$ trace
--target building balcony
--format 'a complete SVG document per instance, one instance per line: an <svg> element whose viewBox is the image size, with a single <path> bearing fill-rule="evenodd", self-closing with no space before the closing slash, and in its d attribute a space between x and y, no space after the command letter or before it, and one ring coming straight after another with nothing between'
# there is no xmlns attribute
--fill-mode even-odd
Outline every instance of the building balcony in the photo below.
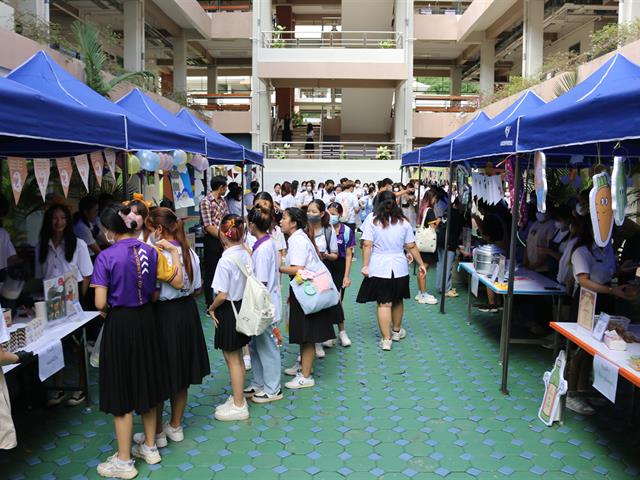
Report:
<svg viewBox="0 0 640 480"><path fill-rule="evenodd" d="M284 161L291 160L329 160L344 161L348 160L373 161L396 161L401 159L401 144L392 142L313 142L313 149L306 149L307 142L268 142L263 145L263 152L267 159Z"/></svg>
<svg viewBox="0 0 640 480"><path fill-rule="evenodd" d="M455 96L449 95L435 95L415 94L414 109L417 112L450 112L454 113L469 112L475 112L479 107L479 97L474 95Z"/></svg>
<svg viewBox="0 0 640 480"><path fill-rule="evenodd" d="M340 49L402 49L402 34L398 32L359 31L302 32L277 30L262 32L261 43L261 48L272 49L294 48L313 49L323 48Z"/></svg>

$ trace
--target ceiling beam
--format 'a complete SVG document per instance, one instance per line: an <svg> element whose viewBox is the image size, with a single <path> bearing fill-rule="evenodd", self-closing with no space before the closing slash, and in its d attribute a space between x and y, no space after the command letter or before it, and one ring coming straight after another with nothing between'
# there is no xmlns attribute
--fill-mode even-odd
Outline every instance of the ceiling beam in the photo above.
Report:
<svg viewBox="0 0 640 480"><path fill-rule="evenodd" d="M51 6L79 20L80 18L80 14L79 9L74 7L66 2L61 0L58 0L51 2Z"/></svg>
<svg viewBox="0 0 640 480"><path fill-rule="evenodd" d="M516 22L522 21L524 12L524 0L519 0L486 30L486 38L491 39L496 39L501 34L512 27Z"/></svg>
<svg viewBox="0 0 640 480"><path fill-rule="evenodd" d="M157 23L156 28L166 29L172 37L177 37L182 35L182 28L167 15L151 0L145 0L144 7L145 16L149 16L156 20Z"/></svg>
<svg viewBox="0 0 640 480"><path fill-rule="evenodd" d="M204 58L207 63L213 63L215 59L211 56L207 50L200 42L196 41L189 41L188 44L197 52Z"/></svg>

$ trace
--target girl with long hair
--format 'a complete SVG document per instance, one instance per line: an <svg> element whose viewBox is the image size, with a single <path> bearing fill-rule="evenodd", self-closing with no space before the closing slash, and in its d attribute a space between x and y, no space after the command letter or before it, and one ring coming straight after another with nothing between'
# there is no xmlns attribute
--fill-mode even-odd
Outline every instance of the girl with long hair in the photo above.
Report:
<svg viewBox="0 0 640 480"><path fill-rule="evenodd" d="M151 232L151 237L154 241L165 240L178 248L183 280L183 288L177 289L166 283L160 284L159 301L154 305L159 339L169 389L167 395L171 402L171 420L163 425L162 418L164 401L157 406L156 445L160 448L167 446L167 439L177 443L184 440L182 423L187 400L189 385L202 384L202 379L210 373L209 359L197 305L194 297L199 294L202 286L199 258L189 245L185 235L183 222L169 208L159 207L151 210L146 221L146 226ZM134 441L139 444L145 443L144 433L134 435ZM172 255L166 251L162 251L169 265L172 266Z"/></svg>
<svg viewBox="0 0 640 480"><path fill-rule="evenodd" d="M374 211L374 217L372 221L365 224L362 236L363 243L363 263L362 272L364 279L357 297L358 304L376 301L378 322L381 334L380 347L387 352L392 349L392 341L398 341L406 337L406 330L402 328L403 300L410 297L408 264L404 252L408 251L418 263L420 276L426 276L426 268L415 243L415 237L412 227L404 217L393 192L384 191L379 194Z"/></svg>
<svg viewBox="0 0 640 480"><path fill-rule="evenodd" d="M434 207L437 200L436 193L430 189L424 193L420 206L417 221L422 227L436 229L438 224L438 220L434 212ZM421 304L438 304L437 298L427 292L427 275L423 276L417 276L419 292L415 299ZM420 256L428 273L429 267L437 263L437 254L434 252L430 253L420 252Z"/></svg>

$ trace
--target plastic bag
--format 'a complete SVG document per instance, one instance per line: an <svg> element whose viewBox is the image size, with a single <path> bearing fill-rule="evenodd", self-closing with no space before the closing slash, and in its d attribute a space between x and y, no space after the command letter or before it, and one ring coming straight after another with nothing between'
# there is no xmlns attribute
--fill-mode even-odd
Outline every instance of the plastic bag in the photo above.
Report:
<svg viewBox="0 0 640 480"><path fill-rule="evenodd" d="M91 366L95 368L99 368L100 349L104 325L100 330L99 334L95 343L94 348L90 356L89 362Z"/></svg>

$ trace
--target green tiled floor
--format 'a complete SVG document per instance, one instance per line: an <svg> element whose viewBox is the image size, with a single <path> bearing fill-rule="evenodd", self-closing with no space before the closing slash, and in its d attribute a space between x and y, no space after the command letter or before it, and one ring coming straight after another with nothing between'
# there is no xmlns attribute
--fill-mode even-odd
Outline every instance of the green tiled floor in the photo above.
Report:
<svg viewBox="0 0 640 480"><path fill-rule="evenodd" d="M374 306L354 304L359 280L347 294L346 310L353 347L327 350L326 359L316 361L316 388L295 392L287 391L283 401L264 406L251 405L250 421L224 424L213 420L213 408L228 396L228 374L220 352L211 350L212 374L202 386L192 387L186 417L186 440L162 450L162 464L151 467L138 463L140 478L225 479L398 479L547 478L614 479L637 478L640 473L637 436L626 420L624 408L603 408L596 417L585 418L569 413L564 426L545 427L535 418L542 391L541 376L552 363L551 353L538 347L513 346L510 381L511 397L499 394L498 316L475 314L473 326L465 324L466 292L461 288L462 297L448 301L447 315L439 315L437 306L423 306L407 300L405 319L408 337L386 353L376 347L377 331ZM17 416L20 446L12 452L0 454L0 479L71 479L96 478L95 465L113 452L115 444L111 418L96 411L85 415L80 408L60 408ZM298 351L285 348L285 365L291 364ZM207 336L212 341L211 322L203 317Z"/></svg>

